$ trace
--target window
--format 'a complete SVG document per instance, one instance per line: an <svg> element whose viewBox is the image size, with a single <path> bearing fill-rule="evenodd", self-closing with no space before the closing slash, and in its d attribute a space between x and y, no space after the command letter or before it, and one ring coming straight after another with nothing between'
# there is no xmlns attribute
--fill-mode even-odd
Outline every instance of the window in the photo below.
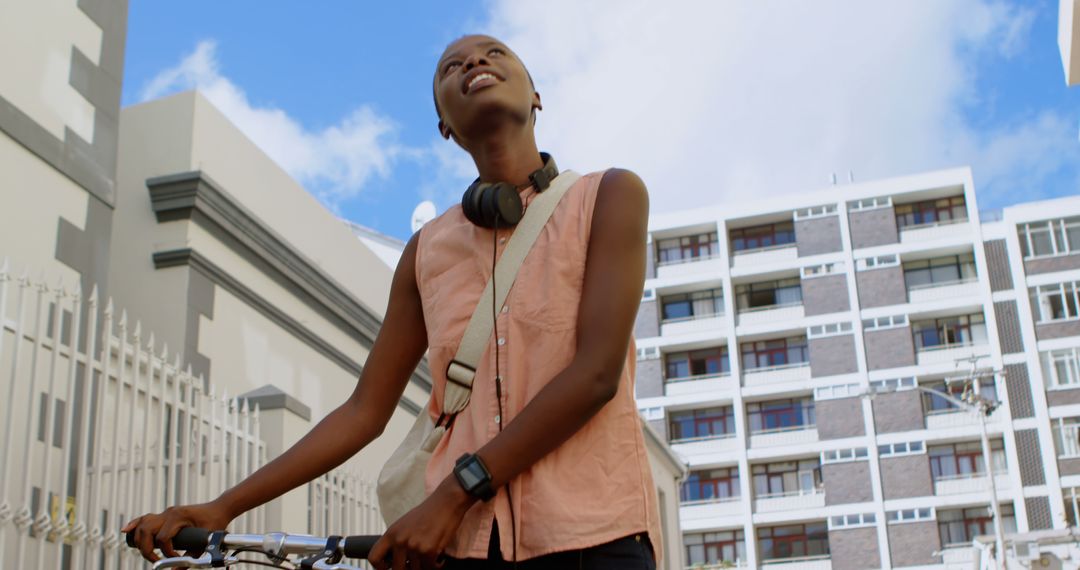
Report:
<svg viewBox="0 0 1080 570"><path fill-rule="evenodd" d="M827 527L824 522L801 525L793 525L759 528L757 532L758 540L758 547L762 560L767 560L825 556L829 555L829 548Z"/></svg>
<svg viewBox="0 0 1080 570"><path fill-rule="evenodd" d="M800 274L803 279L828 275L843 272L844 268L843 262L836 262L821 265L801 267Z"/></svg>
<svg viewBox="0 0 1080 570"><path fill-rule="evenodd" d="M739 472L737 467L713 469L702 471L692 471L682 486L681 502L685 503L692 502L719 501L734 500L740 498Z"/></svg>
<svg viewBox="0 0 1080 570"><path fill-rule="evenodd" d="M820 463L817 458L798 461L791 461L757 465L752 465L754 492L756 498L764 498L811 494L816 493L822 482L821 476Z"/></svg>
<svg viewBox="0 0 1080 570"><path fill-rule="evenodd" d="M1080 217L1068 218L1029 223L1018 226L1019 241L1022 252L1025 258L1068 254L1080 250Z"/></svg>
<svg viewBox="0 0 1080 570"><path fill-rule="evenodd" d="M864 447L825 451L821 455L821 463L836 463L849 462L867 459L868 455L868 450Z"/></svg>
<svg viewBox="0 0 1080 570"><path fill-rule="evenodd" d="M856 211L880 208L887 207L892 205L891 197L877 197L848 202L849 210Z"/></svg>
<svg viewBox="0 0 1080 570"><path fill-rule="evenodd" d="M862 271L872 269L876 269L899 265L900 263L898 256L894 254L888 255L858 259L856 262L856 266L857 270Z"/></svg>
<svg viewBox="0 0 1080 570"><path fill-rule="evenodd" d="M1051 420L1055 439L1055 445L1058 453L1058 457L1066 457L1071 458L1080 457L1080 418L1076 417L1069 418L1058 418L1055 420Z"/></svg>
<svg viewBox="0 0 1080 570"><path fill-rule="evenodd" d="M897 229L902 229L906 227L953 222L964 221L968 219L964 195L954 197L930 200L896 205L894 209L896 216Z"/></svg>
<svg viewBox="0 0 1080 570"><path fill-rule="evenodd" d="M747 408L751 433L799 429L808 429L816 425L816 420L813 400L808 398L800 399L787 399L747 404Z"/></svg>
<svg viewBox="0 0 1080 570"><path fill-rule="evenodd" d="M1049 380L1052 387L1074 386L1080 383L1080 349L1075 348L1059 349L1041 353L1041 358L1044 376Z"/></svg>
<svg viewBox="0 0 1080 570"><path fill-rule="evenodd" d="M934 508L922 508L920 509L909 509L894 511L890 511L886 513L886 517L889 523L893 523L916 522L934 519Z"/></svg>
<svg viewBox="0 0 1080 570"><path fill-rule="evenodd" d="M718 232L713 232L681 237L657 240L658 264L665 265L711 258L719 255Z"/></svg>
<svg viewBox="0 0 1080 570"><path fill-rule="evenodd" d="M903 265L905 283L908 290L931 287L976 279L975 263L973 254L969 253L961 255L941 257L932 259L906 262Z"/></svg>
<svg viewBox="0 0 1080 570"><path fill-rule="evenodd" d="M736 286L736 305L739 311L743 311L781 306L802 304L802 294L800 279L796 277L787 279L740 285Z"/></svg>
<svg viewBox="0 0 1080 570"><path fill-rule="evenodd" d="M992 401L997 401L997 394L996 383L993 378L981 378L977 384L960 381L947 382L943 381L925 384L925 387L935 391L947 394L963 401L967 396L966 390L971 389L980 397ZM960 411L959 406L940 396L923 392L922 396L924 409L927 414Z"/></svg>
<svg viewBox="0 0 1080 570"><path fill-rule="evenodd" d="M994 535L994 526L990 506L951 510L937 510L937 518L942 547L963 545L969 546L976 536ZM1011 503L1000 505L1003 532L1007 534L1016 532L1016 521L1013 507Z"/></svg>
<svg viewBox="0 0 1080 570"><path fill-rule="evenodd" d="M880 393L900 391L907 389L914 389L917 384L915 377L904 377L906 378L887 379L871 381L870 386L871 391Z"/></svg>
<svg viewBox="0 0 1080 570"><path fill-rule="evenodd" d="M1080 489L1074 487L1062 490L1065 506L1065 516L1067 524L1070 528L1080 526Z"/></svg>
<svg viewBox="0 0 1080 570"><path fill-rule="evenodd" d="M806 337L793 337L792 338L742 343L740 348L743 367L748 371L765 368L803 364L809 362L809 352Z"/></svg>
<svg viewBox="0 0 1080 570"><path fill-rule="evenodd" d="M659 357L659 349L656 347L643 347L637 349L637 360L655 359Z"/></svg>
<svg viewBox="0 0 1080 570"><path fill-rule="evenodd" d="M794 222L788 221L771 224L767 224L730 230L729 234L732 245L733 251L740 252L782 246L795 243Z"/></svg>
<svg viewBox="0 0 1080 570"><path fill-rule="evenodd" d="M881 317L863 320L863 326L865 330L877 330L889 328L893 328L906 326L908 323L906 315L892 315L894 316Z"/></svg>
<svg viewBox="0 0 1080 570"><path fill-rule="evenodd" d="M863 391L858 383L849 383L847 384L842 384L815 388L814 395L815 401L847 398L861 395Z"/></svg>
<svg viewBox="0 0 1080 570"><path fill-rule="evenodd" d="M924 452L925 447L923 441L914 441L910 442L906 442L878 445L879 455L883 457L909 455L919 454Z"/></svg>
<svg viewBox="0 0 1080 570"><path fill-rule="evenodd" d="M932 446L928 447L927 451L930 463L932 476L934 480L965 478L986 475L986 468L982 453L981 442L972 442ZM994 474L1006 471L1006 462L1002 440L990 440L991 458L994 468Z"/></svg>
<svg viewBox="0 0 1080 570"><path fill-rule="evenodd" d="M912 327L916 351L938 348L943 348L976 344L985 344L987 340L987 335L984 316L980 314L974 314L913 322Z"/></svg>
<svg viewBox="0 0 1080 570"><path fill-rule="evenodd" d="M735 436L735 421L732 406L721 406L704 409L673 412L669 412L669 424L671 441L674 442L683 440L728 437Z"/></svg>
<svg viewBox="0 0 1080 570"><path fill-rule="evenodd" d="M665 295L661 297L662 311L662 318L664 322L712 317L723 314L724 310L724 303L722 289L717 288L708 290L689 293Z"/></svg>
<svg viewBox="0 0 1080 570"><path fill-rule="evenodd" d="M808 334L808 338L817 338L829 336L834 336L851 332L852 326L850 322L842 322L840 323L833 323L822 325L812 326L807 329Z"/></svg>
<svg viewBox="0 0 1080 570"><path fill-rule="evenodd" d="M876 515L873 513L863 513L859 514L851 514L831 517L829 524L830 528L837 529L870 526L876 524Z"/></svg>
<svg viewBox="0 0 1080 570"><path fill-rule="evenodd" d="M677 381L726 374L730 372L727 346L722 346L685 352L672 353L665 355L666 369L666 381Z"/></svg>
<svg viewBox="0 0 1080 570"><path fill-rule="evenodd" d="M744 533L741 529L723 532L715 532L683 535L683 542L686 549L686 559L689 566L706 565L720 565L725 562L736 563L746 559Z"/></svg>
<svg viewBox="0 0 1080 570"><path fill-rule="evenodd" d="M1077 318L1080 305L1080 288L1076 282L1065 283L1048 285L1030 288L1030 294L1034 315L1038 323L1057 320Z"/></svg>
<svg viewBox="0 0 1080 570"><path fill-rule="evenodd" d="M821 217L835 214L837 212L837 208L835 204L830 204L828 205L799 209L795 211L794 219L798 220Z"/></svg>

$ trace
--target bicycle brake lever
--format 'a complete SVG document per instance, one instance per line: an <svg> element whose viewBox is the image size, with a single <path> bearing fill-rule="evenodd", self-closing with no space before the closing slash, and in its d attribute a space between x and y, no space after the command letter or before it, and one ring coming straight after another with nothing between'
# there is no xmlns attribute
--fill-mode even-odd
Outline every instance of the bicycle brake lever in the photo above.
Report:
<svg viewBox="0 0 1080 570"><path fill-rule="evenodd" d="M208 553L196 558L186 556L161 559L154 563L153 570L157 570L169 568L212 568L212 562L211 555ZM232 565L240 561L236 556L226 556L224 559L225 566Z"/></svg>

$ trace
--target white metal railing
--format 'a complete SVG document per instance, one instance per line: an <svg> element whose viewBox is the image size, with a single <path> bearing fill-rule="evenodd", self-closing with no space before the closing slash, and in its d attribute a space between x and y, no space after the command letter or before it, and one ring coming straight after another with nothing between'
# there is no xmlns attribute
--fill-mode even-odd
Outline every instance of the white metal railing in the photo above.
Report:
<svg viewBox="0 0 1080 570"><path fill-rule="evenodd" d="M680 506L686 506L709 505L713 504L736 503L741 501L741 496L731 496L727 497L717 497L706 499L684 501L680 501Z"/></svg>
<svg viewBox="0 0 1080 570"><path fill-rule="evenodd" d="M726 561L708 564L693 564L685 567L685 570L722 570L736 568L744 568L748 567L748 563L744 560L737 560L733 561Z"/></svg>
<svg viewBox="0 0 1080 570"><path fill-rule="evenodd" d="M380 534L386 529L378 506L375 483L343 468L338 468L308 483L308 533L325 536L330 535Z"/></svg>
<svg viewBox="0 0 1080 570"><path fill-rule="evenodd" d="M759 313L774 310L803 306L803 301L800 300L795 302L783 303L762 306L742 308L738 309L738 314L741 315Z"/></svg>
<svg viewBox="0 0 1080 570"><path fill-rule="evenodd" d="M85 298L77 286L70 291L11 274L6 261L0 265L0 424L0 568L61 568L65 559L72 569L144 568L144 562L136 550L128 548L119 530L130 518L174 505L209 501L262 466L268 460L258 407L224 393L220 396L164 345L121 310L118 317L112 299L101 303L96 288ZM370 496L327 484L322 501L309 508L310 513L339 511L343 505L358 513L374 508ZM264 528L265 505L239 516L229 528L236 532L252 532ZM343 481L340 470L328 476L330 481ZM70 546L70 559L62 550Z"/></svg>
<svg viewBox="0 0 1080 570"><path fill-rule="evenodd" d="M968 284L977 282L978 278L963 278L965 279L951 280L953 281L927 283L910 286L908 289L909 292L916 291L923 291L927 290Z"/></svg>
<svg viewBox="0 0 1080 570"><path fill-rule="evenodd" d="M706 441L710 441L728 439L734 439L737 435L734 433L725 433L721 434L675 439L671 439L669 443L672 445L683 444Z"/></svg>
<svg viewBox="0 0 1080 570"><path fill-rule="evenodd" d="M733 255L736 256L748 255L774 251L797 247L797 242L790 242L788 243L738 250L733 251Z"/></svg>
<svg viewBox="0 0 1080 570"><path fill-rule="evenodd" d="M751 431L751 436L771 435L776 434L804 431L816 429L816 424L801 424L801 425L755 431Z"/></svg>
<svg viewBox="0 0 1080 570"><path fill-rule="evenodd" d="M702 380L714 379L730 377L730 372L719 372L721 373L705 374L693 375L671 378L666 378L664 381L665 384L672 384Z"/></svg>
<svg viewBox="0 0 1080 570"><path fill-rule="evenodd" d="M696 314L684 317L662 319L660 322L661 325L666 325L689 322L706 319L716 318L724 316L723 310L715 313L710 313Z"/></svg>
<svg viewBox="0 0 1080 570"><path fill-rule="evenodd" d="M715 253L716 254L711 254L692 257L661 261L656 264L656 268L667 267L700 261L702 261L721 258L721 254Z"/></svg>
<svg viewBox="0 0 1080 570"><path fill-rule="evenodd" d="M821 555L819 556L813 556L786 558L764 560L761 564L764 567L772 567L783 566L795 570L826 570L831 569L831 555Z"/></svg>

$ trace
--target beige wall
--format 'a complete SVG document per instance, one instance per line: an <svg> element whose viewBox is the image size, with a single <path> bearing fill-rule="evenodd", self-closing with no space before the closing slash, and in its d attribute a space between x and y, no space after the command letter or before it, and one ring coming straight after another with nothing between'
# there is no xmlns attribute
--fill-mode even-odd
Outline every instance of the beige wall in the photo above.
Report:
<svg viewBox="0 0 1080 570"><path fill-rule="evenodd" d="M1080 85L1080 0L1060 0L1059 19L1059 36L1058 40L1063 62L1066 78L1066 83L1071 86Z"/></svg>
<svg viewBox="0 0 1080 570"><path fill-rule="evenodd" d="M685 566L681 527L679 521L679 498L680 484L686 473L685 463L673 453L669 446L663 441L663 437L658 434L643 421L642 426L645 436L645 441L654 480L660 500L661 519L664 524L664 559L663 568L667 570L682 570Z"/></svg>

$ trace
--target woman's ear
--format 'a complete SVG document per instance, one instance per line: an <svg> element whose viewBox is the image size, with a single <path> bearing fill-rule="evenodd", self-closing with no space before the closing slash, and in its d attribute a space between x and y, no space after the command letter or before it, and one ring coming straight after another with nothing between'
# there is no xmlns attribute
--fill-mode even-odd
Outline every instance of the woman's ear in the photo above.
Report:
<svg viewBox="0 0 1080 570"><path fill-rule="evenodd" d="M538 92L534 92L533 97L533 108L537 110L541 110L543 109L541 101L541 97Z"/></svg>
<svg viewBox="0 0 1080 570"><path fill-rule="evenodd" d="M444 139L449 140L452 134L452 132L448 125L446 125L444 121L440 119L438 123L438 129L441 135Z"/></svg>

